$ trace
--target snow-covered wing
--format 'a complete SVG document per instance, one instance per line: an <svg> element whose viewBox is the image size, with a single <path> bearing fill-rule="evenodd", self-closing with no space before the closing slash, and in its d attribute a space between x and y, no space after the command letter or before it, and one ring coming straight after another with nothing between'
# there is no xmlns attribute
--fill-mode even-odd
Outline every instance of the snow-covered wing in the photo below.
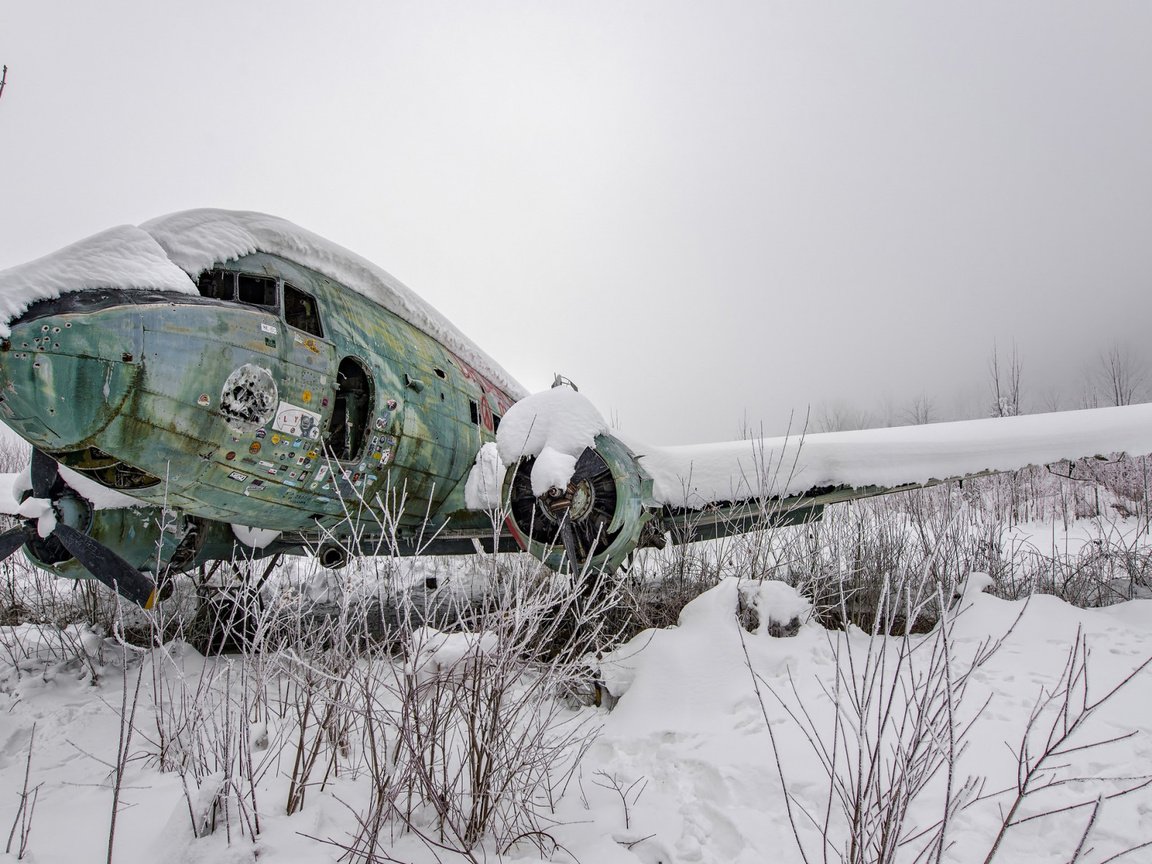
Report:
<svg viewBox="0 0 1152 864"><path fill-rule="evenodd" d="M653 447L625 439L653 479L655 499L667 506L697 508L712 502L738 501L764 497L786 498L829 487L869 490L915 485L1078 458L1124 452L1133 455L1152 454L1152 404L903 427L805 435L677 447Z"/></svg>

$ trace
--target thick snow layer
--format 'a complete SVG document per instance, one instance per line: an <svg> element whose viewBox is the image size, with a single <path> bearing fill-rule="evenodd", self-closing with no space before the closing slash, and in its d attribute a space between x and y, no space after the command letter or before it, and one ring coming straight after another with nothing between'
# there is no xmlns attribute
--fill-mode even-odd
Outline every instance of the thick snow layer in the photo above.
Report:
<svg viewBox="0 0 1152 864"><path fill-rule="evenodd" d="M468 476L465 488L465 503L468 508L474 510L494 510L500 507L502 486L506 466L501 462L497 445L493 441L483 445L477 454L475 463Z"/></svg>
<svg viewBox="0 0 1152 864"><path fill-rule="evenodd" d="M423 682L436 678L458 679L469 673L468 662L478 655L491 654L497 650L499 643L495 633L446 633L425 625L413 631L407 654L413 658L410 672Z"/></svg>
<svg viewBox="0 0 1152 864"><path fill-rule="evenodd" d="M758 582L747 582L740 585L742 599L755 608L759 615L759 623L758 634L766 633L769 623L785 627L795 621L806 624L811 617L813 609L811 601L805 597L793 586L778 580L765 580Z"/></svg>
<svg viewBox="0 0 1152 864"><path fill-rule="evenodd" d="M111 288L162 290L196 294L196 287L191 278L215 264L256 252L272 253L319 272L374 301L436 339L515 399L525 394L523 387L430 305L388 273L358 255L284 219L254 212L199 209L174 213L139 225L112 228L27 264L0 271L0 336L9 334L9 323L35 302L78 291Z"/></svg>
<svg viewBox="0 0 1152 864"><path fill-rule="evenodd" d="M1098 700L1152 653L1152 600L1138 600L1103 609L1077 609L1049 595L1011 602L976 592L967 597L943 653L938 631L902 640L806 625L792 639L747 633L737 623L737 600L745 583L729 578L685 607L678 626L648 631L601 657L604 680L620 699L611 711L546 703L538 720L546 735L564 736L586 719L600 731L582 752L574 781L548 790L546 832L566 853L521 844L509 851L487 839L466 859L381 822L382 849L411 864L488 859L530 864L570 860L611 864L744 864L786 862L839 857L851 826L836 789L852 789L859 738L837 733L854 723L857 693L892 705L891 721L876 735L880 713L870 715L866 742L877 741L876 791L883 795L903 764L948 746L938 723L917 734L917 700L935 691L943 661L968 681L953 705L959 740L954 792L969 778L984 783L948 828L946 863L984 862L1012 801L1019 766L1011 748L1027 738L1034 757L1059 716L1060 704L1042 705L1045 693L1058 693L1068 650L1084 635L1092 698ZM461 694L474 659L504 650L494 635L414 627L401 658L384 651L354 658L346 668L373 668L350 679L376 688L324 684L340 649L327 646L322 653L203 657L178 640L150 649L132 648L87 626L22 625L0 628L0 826L31 824L26 860L46 864L104 861L115 807L114 860L337 862L347 857L343 848L376 811L379 771L392 769L390 742L363 733L370 717L379 729L405 715L391 694L413 677L425 724ZM1048 787L1030 798L995 861L1072 861L1098 797L1138 784L1152 757L1152 671L1145 669L1100 705L1036 784ZM1149 839L1152 786L1104 800L1080 861L1098 864ZM950 773L941 771L903 808L903 838L914 838L938 824ZM324 748L301 811L285 815L295 757L307 747ZM348 733L328 744L316 723L332 692ZM19 816L26 768L37 806L26 824ZM838 754L833 789L816 748ZM121 711L126 699L135 731L125 754ZM914 862L926 838L901 847L896 862ZM537 741L509 728L527 756ZM300 713L302 695L311 693L317 714ZM434 819L420 812L413 826L428 831ZM491 766L501 777L518 766L499 761ZM522 683L513 681L506 697L520 700ZM126 755L121 783L111 767ZM10 853L0 861L16 861L20 830ZM413 735L432 728L408 719ZM974 671L973 659L995 649ZM1139 849L1120 860L1143 861Z"/></svg>
<svg viewBox="0 0 1152 864"><path fill-rule="evenodd" d="M188 273L198 273L215 263L259 251L277 255L319 272L369 298L439 341L516 399L526 393L523 387L443 316L410 289L378 266L345 248L281 218L254 212L200 209L176 213L146 222L142 226L164 249L173 263Z"/></svg>
<svg viewBox="0 0 1152 864"><path fill-rule="evenodd" d="M533 493L540 496L553 487L564 489L571 478L578 458L585 448L594 446L596 436L608 431L607 423L588 399L568 386L558 386L523 399L511 407L503 419L497 437L500 460L508 466L526 456L536 457L531 476Z"/></svg>
<svg viewBox="0 0 1152 864"><path fill-rule="evenodd" d="M795 495L825 486L890 487L961 477L986 471L1002 471L1078 458L1124 452L1134 456L1152 453L1152 404L903 427L817 434L676 447L652 447L624 438L653 479L656 500L672 506L701 507L712 501L730 501L769 496Z"/></svg>
<svg viewBox="0 0 1152 864"><path fill-rule="evenodd" d="M885 682L900 640L804 627L792 639L742 633L735 618L738 582L731 578L685 607L678 628L645 632L604 658L604 675L619 701L583 764L585 776L606 770L622 789L644 778L648 785L628 815L636 836L652 838L633 847L638 860L725 862L800 861L799 841L811 860L821 860L825 841L836 852L847 847L848 826L815 750L844 748L836 765L839 778L851 777L855 740L834 743L833 716L854 717L847 687L861 688L868 660L886 651ZM950 831L951 849L944 860L961 864L984 861L1013 795L1018 765L1005 741L1017 746L1043 693L1056 691L1068 652L1080 631L1095 650L1088 663L1094 697L1100 697L1145 659L1152 648L1150 601L1134 601L1105 609L1081 610L1047 595L1013 603L975 592L954 625L949 651L955 672L969 669L974 656L1002 638L998 651L981 666L956 709L958 726L972 722L955 776L985 778L985 797L965 809ZM1055 783L1046 800L1029 800L1027 814L1052 813L1008 830L1000 861L1070 860L1090 817L1091 806L1078 808L1074 818L1058 808L1113 792L1121 784L1109 778L1127 777L1152 757L1152 726L1143 707L1152 692L1152 673L1145 669L1091 719L1072 745L1115 738L1113 744L1063 756L1043 782L1074 776L1093 778L1079 783ZM1149 789L1106 801L1091 839L1095 862L1148 839ZM909 807L905 828L909 836L939 819L942 776ZM903 682L924 675L938 644L935 632L918 638ZM1058 706L1049 705L1033 732L1030 749L1039 750ZM896 751L896 724L886 729L882 771L891 769ZM903 717L903 688L893 687L897 718ZM796 718L807 716L818 732L810 739ZM912 842L896 859L911 862L917 855ZM797 835L789 824L785 794L791 799Z"/></svg>
<svg viewBox="0 0 1152 864"><path fill-rule="evenodd" d="M161 290L195 294L197 290L189 275L169 259L164 250L147 232L132 226L120 226L102 232L41 258L0 272L0 336L10 335L9 323L36 302L79 291L111 288Z"/></svg>
<svg viewBox="0 0 1152 864"><path fill-rule="evenodd" d="M20 504L20 498L23 493L31 489L30 472L27 468L20 472L0 474L0 513L22 516L26 518L38 518L48 506L46 500L30 498ZM95 509L119 509L143 506L141 502L124 494L108 488L64 466L59 466L59 471L66 484L91 503Z"/></svg>

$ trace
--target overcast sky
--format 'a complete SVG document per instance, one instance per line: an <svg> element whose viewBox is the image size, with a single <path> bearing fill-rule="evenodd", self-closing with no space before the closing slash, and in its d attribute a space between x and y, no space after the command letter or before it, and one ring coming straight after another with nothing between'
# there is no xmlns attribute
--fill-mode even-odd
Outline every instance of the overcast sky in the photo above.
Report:
<svg viewBox="0 0 1152 864"><path fill-rule="evenodd" d="M1143 353L1152 313L1152 8L1147 2L479 2L194 2L4 0L0 5L0 61L10 68L0 107L0 269L23 262L107 227L198 206L261 210L293 220L376 261L440 309L532 391L563 372L626 432L658 443L681 443L737 437L744 426L781 433L792 413L846 404L897 417L918 396L933 398L940 416L976 411L987 401L987 364L994 341L1021 354L1025 401L1038 408L1058 386L1064 407L1075 407L1086 367L1114 342Z"/></svg>

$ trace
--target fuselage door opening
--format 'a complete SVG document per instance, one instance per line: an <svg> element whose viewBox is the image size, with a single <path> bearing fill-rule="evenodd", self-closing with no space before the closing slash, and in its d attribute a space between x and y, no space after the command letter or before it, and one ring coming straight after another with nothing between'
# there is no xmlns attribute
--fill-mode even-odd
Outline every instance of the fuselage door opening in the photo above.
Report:
<svg viewBox="0 0 1152 864"><path fill-rule="evenodd" d="M374 406L374 395L371 375L361 361L353 357L346 357L341 360L338 371L332 412L324 449L340 462L357 461L362 455Z"/></svg>

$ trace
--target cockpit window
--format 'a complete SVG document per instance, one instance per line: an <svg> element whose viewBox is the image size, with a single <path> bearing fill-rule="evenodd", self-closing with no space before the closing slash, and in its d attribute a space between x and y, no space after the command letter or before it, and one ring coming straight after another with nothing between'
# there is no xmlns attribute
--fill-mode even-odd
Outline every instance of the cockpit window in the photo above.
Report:
<svg viewBox="0 0 1152 864"><path fill-rule="evenodd" d="M285 282L284 287L284 313L286 323L295 328L319 337L324 336L315 299Z"/></svg>
<svg viewBox="0 0 1152 864"><path fill-rule="evenodd" d="M221 270L208 270L200 274L198 281L198 290L201 295L208 298L222 300L233 300L235 293L235 273Z"/></svg>
<svg viewBox="0 0 1152 864"><path fill-rule="evenodd" d="M241 273L237 277L238 289L239 302L275 308L277 304L277 280L273 278L249 275Z"/></svg>
<svg viewBox="0 0 1152 864"><path fill-rule="evenodd" d="M201 295L208 298L256 305L273 309L278 308L277 293L277 279L271 277L259 276L216 269L202 272L198 279L198 290Z"/></svg>

